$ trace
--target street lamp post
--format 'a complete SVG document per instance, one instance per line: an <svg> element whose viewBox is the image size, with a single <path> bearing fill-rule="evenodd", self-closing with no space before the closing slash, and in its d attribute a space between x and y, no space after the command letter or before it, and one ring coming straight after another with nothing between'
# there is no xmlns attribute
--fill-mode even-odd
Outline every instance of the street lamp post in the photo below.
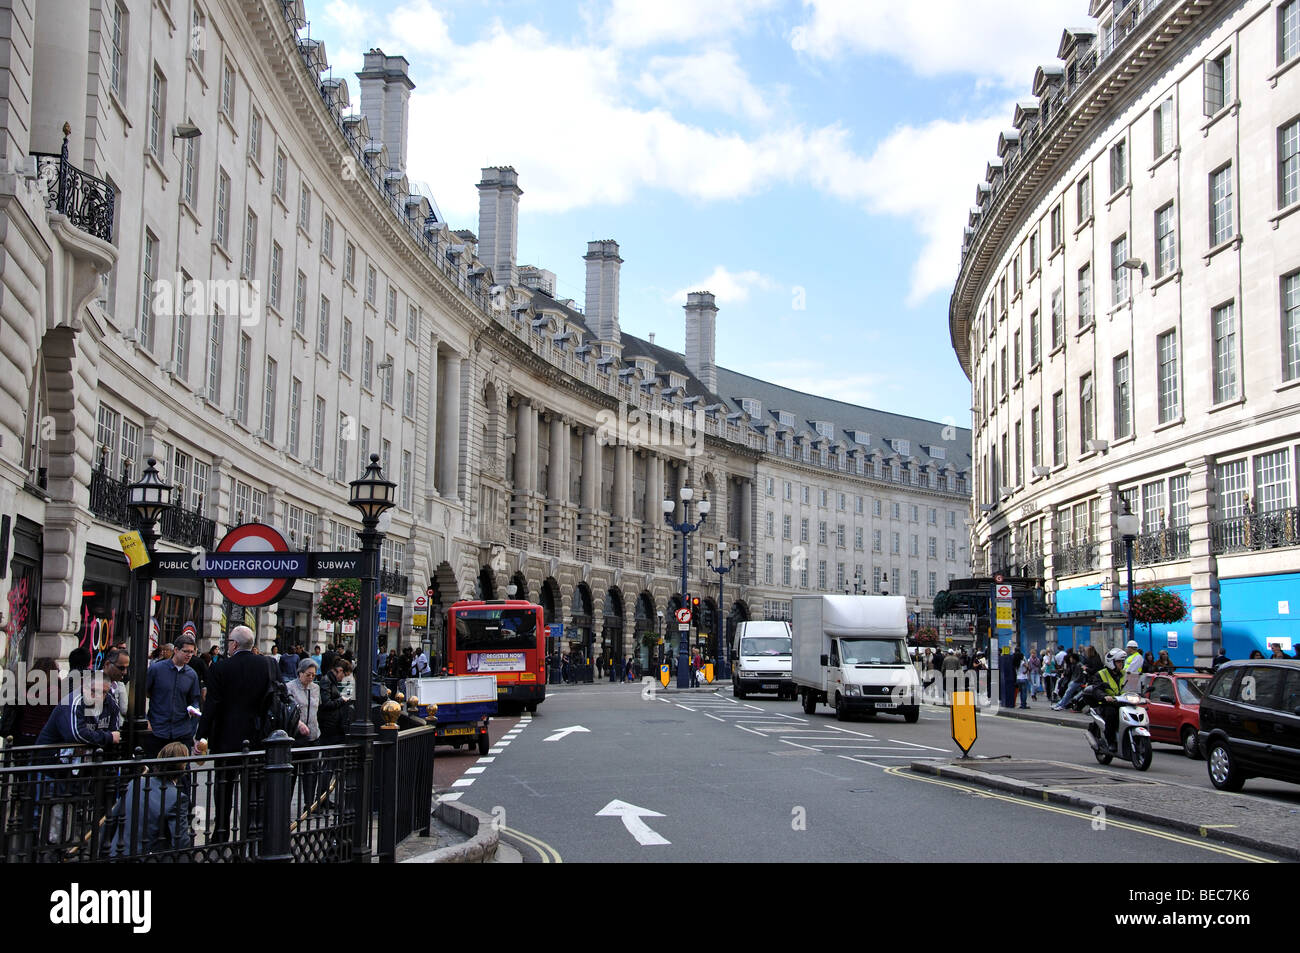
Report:
<svg viewBox="0 0 1300 953"><path fill-rule="evenodd" d="M691 524L689 515L690 505L694 492L691 487L683 486L680 491L683 510L683 522L677 524L672 517L677 507L675 501L666 498L662 504L665 522L676 532L681 533L682 543L682 566L681 583L683 606L689 608L690 600L687 590L688 566L688 536L704 525L711 505L707 498L701 499L697 505L699 519L697 523ZM689 631L684 629L680 633L677 680L677 688L689 688L691 684L689 660Z"/></svg>
<svg viewBox="0 0 1300 953"><path fill-rule="evenodd" d="M1128 636L1128 641L1135 641L1134 632L1133 597L1134 599L1132 557L1133 543L1139 532L1140 524L1138 517L1132 513L1128 501L1124 500L1124 509L1117 521L1117 527L1125 543L1128 600L1126 616L1126 624Z"/></svg>
<svg viewBox="0 0 1300 953"><path fill-rule="evenodd" d="M709 568L719 575L719 592L718 609L716 613L716 650L721 662L719 678L729 678L729 648L724 639L723 613L725 576L736 567L740 554L737 549L730 549L727 553L729 564L725 566L722 563L726 540L720 540L716 554L718 565L714 565L715 554L713 550L706 551L706 561Z"/></svg>
<svg viewBox="0 0 1300 953"><path fill-rule="evenodd" d="M378 587L378 560L384 534L378 528L380 517L394 505L395 484L383 478L378 454L372 452L369 465L360 479L352 481L349 503L361 512L362 528L360 535L362 558L361 591L361 613L358 630L358 664L355 670L356 689L354 719L349 731L351 738L362 746L359 787L356 793L353 842L355 860L360 863L370 862L370 812L375 730L371 714L371 674L376 654L376 594Z"/></svg>
<svg viewBox="0 0 1300 953"><path fill-rule="evenodd" d="M130 673L130 711L126 734L128 749L133 752L147 730L145 698L149 651L149 633L152 599L152 575L149 562L133 571L133 600L135 608L135 625L131 634L130 655L132 662ZM156 468L156 458L150 457L141 480L128 487L128 507L139 519L141 536L148 558L152 559L154 545L159 537L154 526L172 505L172 487L162 481Z"/></svg>

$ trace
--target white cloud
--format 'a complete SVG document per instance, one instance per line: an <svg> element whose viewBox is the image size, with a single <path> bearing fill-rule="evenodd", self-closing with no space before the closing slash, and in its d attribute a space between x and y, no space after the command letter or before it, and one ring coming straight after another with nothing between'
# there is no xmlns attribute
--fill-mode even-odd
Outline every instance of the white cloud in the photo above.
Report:
<svg viewBox="0 0 1300 953"><path fill-rule="evenodd" d="M887 394L895 389L887 375L867 373L850 375L826 376L823 367L812 366L812 362L804 361L772 362L758 366L752 372L780 386L856 405L870 407L879 406L888 400Z"/></svg>
<svg viewBox="0 0 1300 953"><path fill-rule="evenodd" d="M391 44L394 49L411 58L413 54L439 54L447 52L452 46L446 17L427 0L412 0L392 11L388 19L388 26L395 39Z"/></svg>
<svg viewBox="0 0 1300 953"><path fill-rule="evenodd" d="M751 24L754 16L777 6L782 0L662 0L613 0L602 30L614 46L625 48L638 48L667 43L693 43L737 32Z"/></svg>
<svg viewBox="0 0 1300 953"><path fill-rule="evenodd" d="M797 51L819 59L831 59L846 54L876 54L896 58L920 75L931 76L954 72L968 73L1027 90L1037 65L1053 62L1063 28L1091 23L1082 0L1039 0L1011 5L1005 0L933 0L923 3L876 0L803 0L805 8L811 8L811 18L792 32L791 45Z"/></svg>
<svg viewBox="0 0 1300 953"><path fill-rule="evenodd" d="M755 270L733 272L719 264L709 276L669 295L665 296L664 301L669 304L684 305L690 292L699 291L711 292L719 306L747 302L752 291L776 291L783 287L779 282Z"/></svg>
<svg viewBox="0 0 1300 953"><path fill-rule="evenodd" d="M742 115L755 120L767 120L772 111L759 90L753 85L734 52L723 50L711 50L700 54L677 57L658 56L651 59L636 85L643 94L666 104L682 102L732 115Z"/></svg>

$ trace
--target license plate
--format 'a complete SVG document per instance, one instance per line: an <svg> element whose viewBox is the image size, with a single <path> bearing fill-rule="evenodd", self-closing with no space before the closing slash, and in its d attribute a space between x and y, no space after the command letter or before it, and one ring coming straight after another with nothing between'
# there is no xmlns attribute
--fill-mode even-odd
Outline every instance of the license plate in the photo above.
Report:
<svg viewBox="0 0 1300 953"><path fill-rule="evenodd" d="M460 728L450 728L443 731L443 736L464 735L471 735L475 734L476 729L472 727L462 727Z"/></svg>
<svg viewBox="0 0 1300 953"><path fill-rule="evenodd" d="M779 686L774 683L766 683L762 684L760 690L779 690Z"/></svg>
<svg viewBox="0 0 1300 953"><path fill-rule="evenodd" d="M881 708L894 708L898 707L897 703L891 702L876 702L874 707Z"/></svg>

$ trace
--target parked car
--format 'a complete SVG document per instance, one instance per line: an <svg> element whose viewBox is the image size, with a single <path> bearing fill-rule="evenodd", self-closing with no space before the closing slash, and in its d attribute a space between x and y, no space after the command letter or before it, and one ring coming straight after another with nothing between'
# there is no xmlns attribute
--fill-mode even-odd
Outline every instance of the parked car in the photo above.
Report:
<svg viewBox="0 0 1300 953"><path fill-rule="evenodd" d="M1180 745L1189 758L1201 758L1198 738L1200 700L1212 675L1197 673L1158 673L1141 676L1140 693L1149 700L1147 710L1152 741Z"/></svg>
<svg viewBox="0 0 1300 953"><path fill-rule="evenodd" d="M1300 784L1300 660L1272 659L1225 663L1214 675L1201 700L1198 738L1201 750L1205 753L1210 780L1217 789L1237 792L1250 777L1262 777Z"/></svg>

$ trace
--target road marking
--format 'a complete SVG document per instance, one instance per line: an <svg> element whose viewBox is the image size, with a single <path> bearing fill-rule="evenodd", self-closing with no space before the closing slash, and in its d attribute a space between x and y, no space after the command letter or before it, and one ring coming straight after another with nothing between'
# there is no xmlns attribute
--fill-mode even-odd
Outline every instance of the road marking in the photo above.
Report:
<svg viewBox="0 0 1300 953"><path fill-rule="evenodd" d="M475 779L471 778L460 778L452 782L452 787L467 787L473 784Z"/></svg>
<svg viewBox="0 0 1300 953"><path fill-rule="evenodd" d="M951 749L934 748L934 747L910 742L893 739L887 739L896 744L936 751L948 752Z"/></svg>
<svg viewBox="0 0 1300 953"><path fill-rule="evenodd" d="M488 756L490 757L482 757L477 760L476 764L488 764L494 762L496 758Z"/></svg>
<svg viewBox="0 0 1300 953"><path fill-rule="evenodd" d="M734 726L739 729L756 735L760 737L766 737L762 732L752 729L748 728L743 725L738 724Z"/></svg>
<svg viewBox="0 0 1300 953"><path fill-rule="evenodd" d="M470 767L465 769L464 774L467 775L475 775L483 773L485 769L484 767Z"/></svg>
<svg viewBox="0 0 1300 953"><path fill-rule="evenodd" d="M787 739L777 739L781 742L795 747L816 752L820 750L817 748L796 743Z"/></svg>
<svg viewBox="0 0 1300 953"><path fill-rule="evenodd" d="M721 722L726 723L724 719L714 715L704 712L705 716L717 721Z"/></svg>
<svg viewBox="0 0 1300 953"><path fill-rule="evenodd" d="M503 753L505 749L505 745L498 745L500 746L493 747L489 749L489 754L495 755Z"/></svg>
<svg viewBox="0 0 1300 953"><path fill-rule="evenodd" d="M678 707L684 710L693 712L697 710L678 703Z"/></svg>
<svg viewBox="0 0 1300 953"><path fill-rule="evenodd" d="M545 738L544 741L551 742L560 740L573 733L590 733L590 730L582 726L578 725L564 728L559 730Z"/></svg>
<svg viewBox="0 0 1300 953"><path fill-rule="evenodd" d="M541 863L563 863L560 854L552 847L541 840L508 827L500 827L500 832L516 840L535 851L539 855Z"/></svg>
<svg viewBox="0 0 1300 953"><path fill-rule="evenodd" d="M463 792L455 792L453 793L447 793L438 796L438 802L446 802L458 800L463 796Z"/></svg>
<svg viewBox="0 0 1300 953"><path fill-rule="evenodd" d="M596 817L615 816L619 817L628 831L641 846L668 845L672 843L650 828L642 818L649 817L664 817L663 814L618 800L614 800L597 812Z"/></svg>
<svg viewBox="0 0 1300 953"><path fill-rule="evenodd" d="M908 772L903 766L883 767L885 773L912 780L939 785L977 795L1080 819L1092 823L1096 817L1089 811L1079 811L1059 805L1041 803L937 778L925 777ZM1107 827L1114 827L1210 851L1241 860L1258 863L1277 863L1277 861L1247 853L1241 850L1204 842L1188 837L1141 826L1135 823L1118 820L1108 816L1106 820Z"/></svg>

